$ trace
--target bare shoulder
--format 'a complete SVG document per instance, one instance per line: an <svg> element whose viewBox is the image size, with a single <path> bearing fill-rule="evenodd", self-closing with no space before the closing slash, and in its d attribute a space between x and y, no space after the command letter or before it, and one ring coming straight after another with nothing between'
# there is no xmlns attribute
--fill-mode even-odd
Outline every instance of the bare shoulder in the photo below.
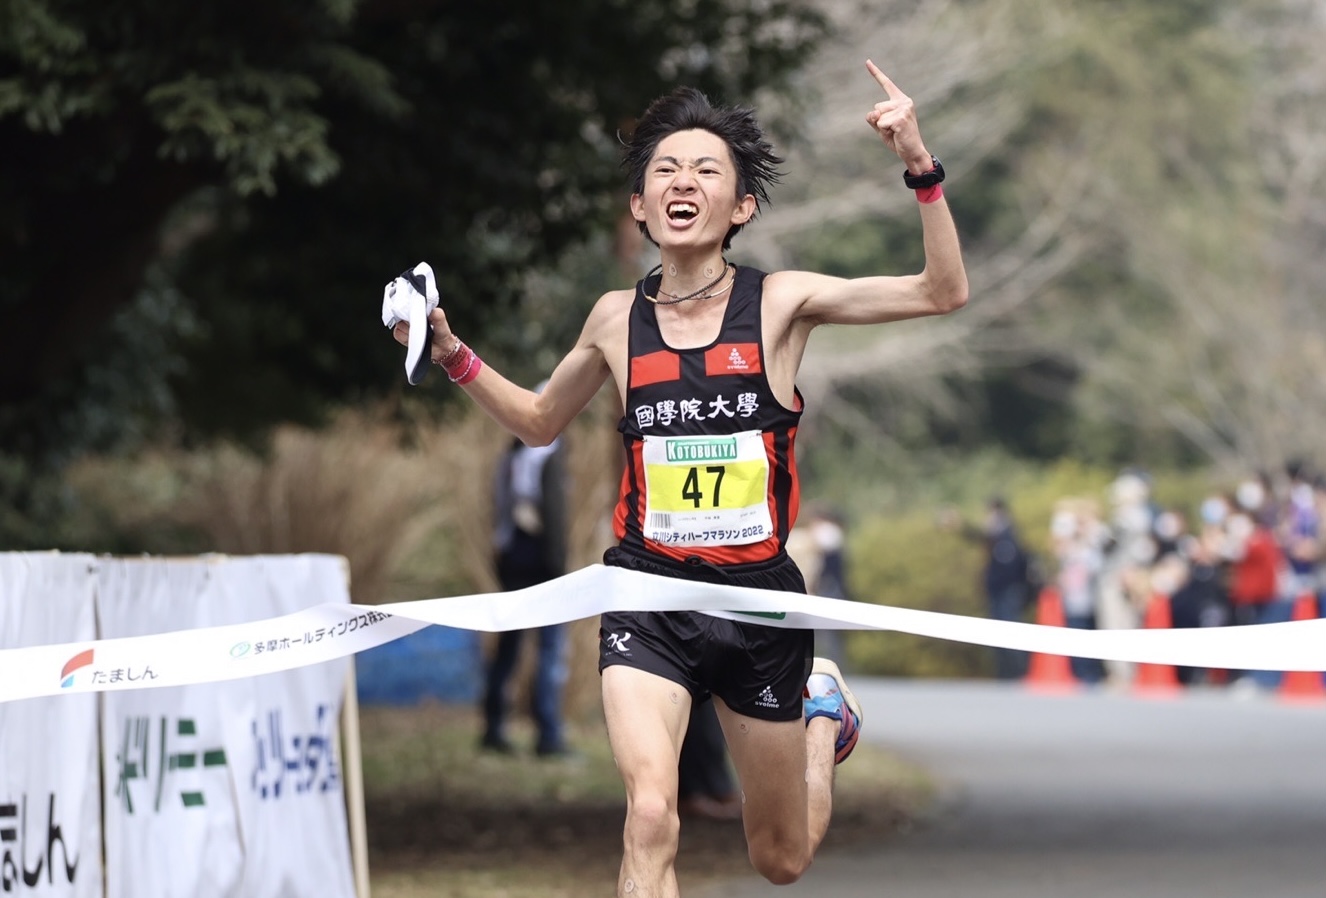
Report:
<svg viewBox="0 0 1326 898"><path fill-rule="evenodd" d="M596 304L595 311L602 311L606 314L624 315L628 312L635 297L635 287L608 291L602 295Z"/></svg>
<svg viewBox="0 0 1326 898"><path fill-rule="evenodd" d="M587 318L585 330L587 334L603 336L609 335L621 328L624 332L634 295L634 289L621 289L607 292L598 299Z"/></svg>
<svg viewBox="0 0 1326 898"><path fill-rule="evenodd" d="M830 285L842 281L842 279L812 272L797 270L784 270L771 273L766 277L764 284L765 299L781 306L798 309L804 305L807 300Z"/></svg>
<svg viewBox="0 0 1326 898"><path fill-rule="evenodd" d="M773 314L786 326L807 316L808 301L830 284L840 279L811 272L796 270L784 270L768 274L764 281L763 302L767 314Z"/></svg>

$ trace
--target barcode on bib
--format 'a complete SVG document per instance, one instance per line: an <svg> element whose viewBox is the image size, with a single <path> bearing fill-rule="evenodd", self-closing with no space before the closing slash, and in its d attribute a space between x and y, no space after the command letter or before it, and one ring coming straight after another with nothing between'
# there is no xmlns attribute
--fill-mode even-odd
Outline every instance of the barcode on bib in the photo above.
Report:
<svg viewBox="0 0 1326 898"><path fill-rule="evenodd" d="M671 529L671 516L669 513L651 512L648 518L648 527L651 529Z"/></svg>

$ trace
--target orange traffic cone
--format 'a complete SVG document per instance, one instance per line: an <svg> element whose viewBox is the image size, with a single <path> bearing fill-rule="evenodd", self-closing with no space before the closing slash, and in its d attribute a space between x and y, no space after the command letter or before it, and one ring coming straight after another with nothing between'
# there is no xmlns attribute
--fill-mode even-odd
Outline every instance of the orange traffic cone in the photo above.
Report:
<svg viewBox="0 0 1326 898"><path fill-rule="evenodd" d="M1175 694L1181 690L1176 668L1171 664L1138 663L1133 685L1135 691L1145 696L1158 697ZM1147 606L1143 623L1144 629L1168 629L1172 627L1172 615L1169 596L1158 593L1153 595Z"/></svg>
<svg viewBox="0 0 1326 898"><path fill-rule="evenodd" d="M1323 683L1322 673L1313 671L1285 671L1282 677L1277 696L1282 700L1297 703L1317 703L1326 701L1326 687ZM1292 620L1309 620L1317 618L1317 597L1309 591L1299 596L1295 603Z"/></svg>
<svg viewBox="0 0 1326 898"><path fill-rule="evenodd" d="M1068 656L1037 653L1033 653L1030 659L1027 674L1023 682L1033 691L1060 693L1076 690L1078 684L1071 671L1070 662ZM1056 589L1048 586L1043 588L1038 598L1036 621L1039 625L1062 627L1066 626L1065 618L1060 597Z"/></svg>

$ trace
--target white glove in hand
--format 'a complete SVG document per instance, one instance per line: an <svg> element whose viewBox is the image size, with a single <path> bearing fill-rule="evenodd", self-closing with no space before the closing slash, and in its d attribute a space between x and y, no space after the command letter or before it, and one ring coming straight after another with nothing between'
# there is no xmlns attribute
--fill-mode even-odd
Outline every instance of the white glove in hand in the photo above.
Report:
<svg viewBox="0 0 1326 898"><path fill-rule="evenodd" d="M433 271L427 263L421 262L386 285L383 296L382 317L385 327L392 328L403 320L410 324L406 358L404 366L408 382L413 385L420 383L426 374L429 366L432 329L428 324L428 316L438 305L439 299Z"/></svg>

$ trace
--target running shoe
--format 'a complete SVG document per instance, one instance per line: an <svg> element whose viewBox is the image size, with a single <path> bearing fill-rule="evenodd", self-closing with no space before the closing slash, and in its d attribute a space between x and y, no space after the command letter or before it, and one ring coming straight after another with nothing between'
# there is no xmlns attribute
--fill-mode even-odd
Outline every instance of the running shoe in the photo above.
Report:
<svg viewBox="0 0 1326 898"><path fill-rule="evenodd" d="M825 717L838 722L840 726L838 737L835 744L835 764L842 763L850 754L857 743L863 718L859 703L847 686L837 665L829 659L816 657L813 662L812 672L803 691L804 718L807 724L816 717Z"/></svg>

